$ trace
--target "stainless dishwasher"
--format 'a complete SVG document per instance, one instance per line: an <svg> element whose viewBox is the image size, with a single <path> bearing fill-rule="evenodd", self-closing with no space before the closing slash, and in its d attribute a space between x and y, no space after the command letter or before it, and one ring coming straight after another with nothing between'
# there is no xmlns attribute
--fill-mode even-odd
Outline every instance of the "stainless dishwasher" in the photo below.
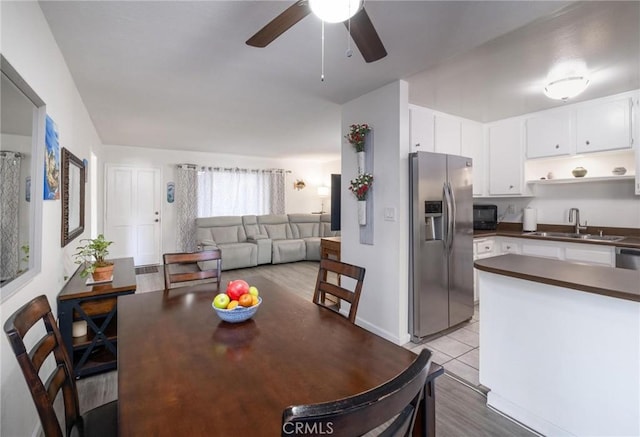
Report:
<svg viewBox="0 0 640 437"><path fill-rule="evenodd" d="M640 249L622 248L624 247L616 247L615 251L616 259L616 267L621 268L636 270L640 270Z"/></svg>

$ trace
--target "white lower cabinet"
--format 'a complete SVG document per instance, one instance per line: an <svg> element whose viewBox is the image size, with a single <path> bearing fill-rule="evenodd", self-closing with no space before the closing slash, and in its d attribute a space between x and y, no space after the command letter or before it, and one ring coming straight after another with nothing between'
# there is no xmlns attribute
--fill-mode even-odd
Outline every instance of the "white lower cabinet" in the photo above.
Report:
<svg viewBox="0 0 640 437"><path fill-rule="evenodd" d="M521 254L522 250L522 243L517 239L500 237L500 247L501 249L500 254Z"/></svg>
<svg viewBox="0 0 640 437"><path fill-rule="evenodd" d="M496 237L496 245L501 249L493 252L496 255L511 253L562 260L598 265L615 266L615 250L614 246L591 244L544 240L540 240L528 238Z"/></svg>
<svg viewBox="0 0 640 437"><path fill-rule="evenodd" d="M492 237L488 237L484 238L478 238L474 239L473 252L473 257L474 261L478 259L488 258L496 255L495 246L495 239ZM477 271L474 267L474 301L476 304L479 300L477 281Z"/></svg>
<svg viewBox="0 0 640 437"><path fill-rule="evenodd" d="M565 248L565 259L568 261L581 262L591 264L598 264L612 267L615 266L615 249L611 246L601 246L581 244L571 244Z"/></svg>
<svg viewBox="0 0 640 437"><path fill-rule="evenodd" d="M558 259L562 259L562 249L559 245L552 242L529 242L529 240L523 239L522 246L522 255L534 256L548 258Z"/></svg>

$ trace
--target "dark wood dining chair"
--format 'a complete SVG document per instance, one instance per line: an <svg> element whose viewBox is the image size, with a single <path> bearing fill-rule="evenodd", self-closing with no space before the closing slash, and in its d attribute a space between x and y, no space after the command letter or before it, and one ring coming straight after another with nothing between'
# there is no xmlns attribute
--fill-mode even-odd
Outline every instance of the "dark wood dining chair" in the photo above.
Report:
<svg viewBox="0 0 640 437"><path fill-rule="evenodd" d="M284 409L282 423L282 436L307 436L330 435L334 437L345 436L361 436L373 430L381 436L412 436L418 412L422 411L422 418L419 435L427 435L427 408L424 400L426 383L431 363L431 351L423 349L418 357L405 371L382 385L357 395L333 401L316 404L292 406Z"/></svg>
<svg viewBox="0 0 640 437"><path fill-rule="evenodd" d="M185 253L171 253L163 255L165 287L165 293L168 292L172 285L199 280L207 280L211 279L215 280L218 290L220 287L222 258L220 249L213 249L204 251Z"/></svg>
<svg viewBox="0 0 640 437"><path fill-rule="evenodd" d="M321 259L313 299L314 303L321 305L339 312L339 303L341 299L350 303L350 310L347 318L354 324L362 288L366 269L364 268L330 259ZM353 290L343 287L340 279L337 285L326 280L329 272L337 274L339 279L342 275L354 279L356 283ZM333 296L338 299L338 305L334 302L328 302L326 294Z"/></svg>
<svg viewBox="0 0 640 437"><path fill-rule="evenodd" d="M8 318L4 325L4 329L26 380L33 399L46 437L55 436L116 436L118 432L118 410L117 401L113 401L93 409L81 416L79 411L79 404L74 372L60 333L46 296L42 295L24 305ZM47 332L28 353L23 339L29 330L41 319ZM62 428L54 409L54 402L61 389L63 394L66 433L62 434ZM44 383L38 374L43 364L52 353L56 366Z"/></svg>

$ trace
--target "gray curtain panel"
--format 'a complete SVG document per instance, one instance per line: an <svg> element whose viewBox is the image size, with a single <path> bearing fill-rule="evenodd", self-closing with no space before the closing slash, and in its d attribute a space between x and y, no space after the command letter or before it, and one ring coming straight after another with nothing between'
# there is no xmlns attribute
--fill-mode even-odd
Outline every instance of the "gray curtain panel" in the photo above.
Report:
<svg viewBox="0 0 640 437"><path fill-rule="evenodd" d="M270 214L285 214L285 176L284 171L276 170L269 173L269 194Z"/></svg>
<svg viewBox="0 0 640 437"><path fill-rule="evenodd" d="M175 197L177 206L177 221L176 246L178 251L189 252L196 250L196 220L198 208L198 179L196 167L183 165L178 166Z"/></svg>
<svg viewBox="0 0 640 437"><path fill-rule="evenodd" d="M0 152L0 281L8 280L17 276L19 268L20 257L19 242L20 166L21 168L21 156L13 152Z"/></svg>

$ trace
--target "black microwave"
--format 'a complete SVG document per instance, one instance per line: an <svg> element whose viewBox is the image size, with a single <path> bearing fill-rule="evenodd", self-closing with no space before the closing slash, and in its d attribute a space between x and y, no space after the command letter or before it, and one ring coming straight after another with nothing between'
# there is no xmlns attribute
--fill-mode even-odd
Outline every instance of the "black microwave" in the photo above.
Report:
<svg viewBox="0 0 640 437"><path fill-rule="evenodd" d="M497 205L473 205L473 218L474 230L497 230Z"/></svg>

